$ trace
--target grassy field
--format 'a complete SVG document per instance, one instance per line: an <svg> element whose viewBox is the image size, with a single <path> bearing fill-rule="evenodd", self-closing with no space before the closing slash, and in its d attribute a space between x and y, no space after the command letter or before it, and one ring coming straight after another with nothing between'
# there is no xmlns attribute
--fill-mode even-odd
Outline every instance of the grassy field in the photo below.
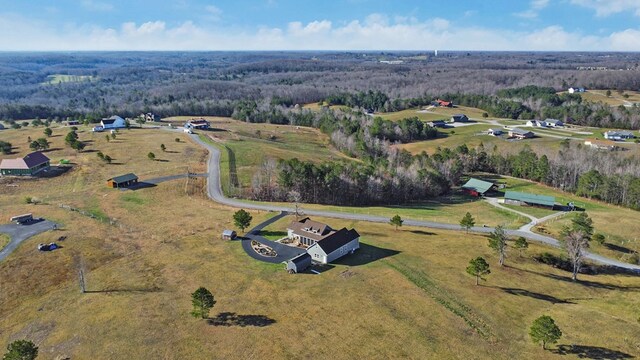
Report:
<svg viewBox="0 0 640 360"><path fill-rule="evenodd" d="M501 225L510 229L516 229L529 222L528 218L492 206L481 200L463 195L453 195L421 203L392 206L362 206L356 207L309 204L301 204L302 209L324 210L336 212L373 215L391 218L396 214L405 219L422 220L454 224L458 224L464 215L469 212L474 216L477 226L487 225L492 226ZM273 203L282 206L292 206L288 203Z"/></svg>
<svg viewBox="0 0 640 360"><path fill-rule="evenodd" d="M593 102L602 102L609 105L614 106L618 106L627 104L632 103L640 103L640 92L634 91L624 91L622 94L612 90L610 96L606 95L607 90L589 90L584 93L580 93L580 96L585 100ZM624 97L625 94L630 96L627 98Z"/></svg>
<svg viewBox="0 0 640 360"><path fill-rule="evenodd" d="M97 79L96 77L88 75L70 75L56 74L54 75L49 75L45 84L57 84L73 82L79 82L92 81Z"/></svg>
<svg viewBox="0 0 640 360"><path fill-rule="evenodd" d="M549 210L542 208L523 206L512 205L506 204L501 204L501 205L506 207L535 217L539 219L552 214L556 213L556 211Z"/></svg>
<svg viewBox="0 0 640 360"><path fill-rule="evenodd" d="M10 239L8 235L4 234L0 234L0 250L1 250L9 243Z"/></svg>
<svg viewBox="0 0 640 360"><path fill-rule="evenodd" d="M545 195L554 196L557 204L565 204L572 201L579 207L584 209L593 220L595 232L605 234L607 246L602 246L594 243L591 250L606 256L628 262L633 252L640 252L640 242L637 221L639 215L638 211L612 205L597 201L584 198L536 183L514 178L487 175L483 177L506 185L505 190L510 190ZM562 227L570 225L572 216L568 215L549 221L533 229L538 232L551 235L559 239ZM515 209L536 216L541 215L545 216L554 213L549 210L521 207L512 207Z"/></svg>
<svg viewBox="0 0 640 360"><path fill-rule="evenodd" d="M52 149L51 156L70 158L77 168L57 178L12 181L12 187L0 182L0 219L10 214L31 212L62 224L60 231L44 233L28 240L0 265L0 346L24 337L39 345L41 358L70 357L74 359L98 358L227 359L291 358L349 359L362 358L453 358L532 359L628 356L640 356L640 303L638 278L621 275L581 276L582 283L569 282L569 273L532 261L531 256L545 251L558 252L533 243L523 259L510 251L506 267L500 268L483 235L405 227L395 232L390 225L316 218L335 227L355 227L361 235L362 247L356 254L326 268L322 275L288 275L281 264L272 265L255 261L244 254L239 241L220 241L221 230L231 228L233 210L205 198L204 181L179 180L140 190L124 192L105 188L104 181L116 169L144 174L172 174L174 162L202 171L203 152L184 135L156 130L131 130L112 142L96 137L90 148L112 155L123 165L103 165L94 154ZM546 352L529 340L527 333L532 320L545 313L554 317L564 334L558 346ZM190 293L200 286L208 287L217 299L208 322L190 317ZM480 287L464 271L470 258L483 255L492 265L492 273ZM57 207L60 202L100 212L114 221L113 225ZM54 241L63 234L62 249L48 253L38 253L34 244ZM154 162L146 159L146 152L157 149L160 141L176 153L156 154L169 162ZM42 129L0 132L0 136L20 146L18 140ZM75 264L84 263L88 293L80 294ZM266 229L271 237L284 231L290 218L281 220ZM23 205L25 195L46 199L43 205ZM254 226L274 213L252 211ZM179 143L172 142L176 136L184 139Z"/></svg>
<svg viewBox="0 0 640 360"><path fill-rule="evenodd" d="M406 118L417 117L423 121L444 120L449 120L453 114L464 114L471 118L478 119L482 119L483 110L475 108L461 106L457 106L454 108L438 107L430 108L429 110L413 109L409 109L401 111L388 113L376 113L375 115L391 121L397 121Z"/></svg>

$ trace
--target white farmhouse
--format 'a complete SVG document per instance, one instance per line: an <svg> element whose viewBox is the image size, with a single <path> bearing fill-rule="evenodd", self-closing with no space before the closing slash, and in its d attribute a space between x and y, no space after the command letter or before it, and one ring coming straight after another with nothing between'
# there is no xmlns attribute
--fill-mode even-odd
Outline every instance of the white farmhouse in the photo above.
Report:
<svg viewBox="0 0 640 360"><path fill-rule="evenodd" d="M125 128L126 126L126 121L122 118L121 117L116 115L111 117L107 119L102 119L101 123L100 123L102 128L105 129L112 129Z"/></svg>
<svg viewBox="0 0 640 360"><path fill-rule="evenodd" d="M302 245L308 246L307 251L313 261L325 264L336 260L359 249L359 233L354 229L349 230L345 228L337 231L332 229L329 225L314 221L308 218L305 218L298 221L293 221L287 229L289 238Z"/></svg>

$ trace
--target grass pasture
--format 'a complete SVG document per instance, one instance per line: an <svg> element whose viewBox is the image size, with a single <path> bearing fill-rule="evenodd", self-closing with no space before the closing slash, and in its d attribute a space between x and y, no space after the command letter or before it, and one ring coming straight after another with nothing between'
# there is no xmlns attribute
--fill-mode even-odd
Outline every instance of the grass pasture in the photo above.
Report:
<svg viewBox="0 0 640 360"><path fill-rule="evenodd" d="M56 74L52 75L49 75L45 84L49 84L52 85L65 83L80 82L92 81L97 79L96 77L89 75L73 75Z"/></svg>
<svg viewBox="0 0 640 360"><path fill-rule="evenodd" d="M0 250L1 250L9 243L10 239L10 238L8 235L4 234L0 234Z"/></svg>
<svg viewBox="0 0 640 360"><path fill-rule="evenodd" d="M416 109L418 108L404 110L396 112L384 113L376 113L375 115L391 121L398 121L406 118L417 117L421 120L425 121L444 120L448 120L455 114L464 114L473 119L483 119L482 115L485 111L480 109L462 106L457 106L453 108L441 107L434 107L427 110Z"/></svg>
<svg viewBox="0 0 640 360"><path fill-rule="evenodd" d="M584 93L580 93L580 96L585 100L593 102L601 102L611 106L618 107L616 106L627 105L634 103L640 103L640 92L627 90L621 93L614 90L611 91L611 95L609 96L606 95L607 90L588 90ZM625 98L624 95L628 95L628 98Z"/></svg>
<svg viewBox="0 0 640 360"><path fill-rule="evenodd" d="M0 267L0 346L24 337L38 344L41 358L69 357L75 359L106 358L203 359L308 358L310 354L319 359L452 358L533 359L628 356L639 356L640 283L637 277L613 274L581 277L581 284L568 281L571 274L533 261L530 256L546 251L559 252L534 243L522 259L510 250L506 267L499 268L485 236L404 226L396 232L391 225L318 218L336 228L355 227L361 235L362 247L357 253L325 268L322 274L287 275L282 265L258 262L245 255L240 242L220 240L222 229L233 229L233 209L213 203L205 197L204 181L177 180L134 191L107 189L103 182L118 169L118 174L133 170L143 177L174 174L176 163L203 172L204 151L182 134L158 130L124 130L115 142L81 132L80 139L93 140L87 150L100 150L123 164L107 165L99 162L94 152L74 153L60 144L62 137L53 137L52 158L68 157L76 166L72 171L52 179L14 180L0 183L0 219L13 214L30 212L62 224L60 231L43 233L24 242ZM527 334L530 323L543 313L554 317L565 335L549 352L531 343ZM201 285L211 289L217 301L208 321L191 318L191 293ZM480 287L464 271L469 259L481 255L491 263L492 273ZM43 129L0 131L0 137L17 145L16 154L23 154L26 136L36 137ZM65 202L116 220L112 225L57 206ZM47 253L35 251L35 244L55 241L63 234L62 249ZM85 265L88 292L81 295L76 274L78 259ZM269 236L277 236L286 229L291 216L266 227ZM269 212L251 211L254 225L275 215ZM43 199L42 205L23 204L25 195ZM168 162L147 160L146 152L153 151ZM482 203L460 204L458 214ZM160 142L168 147L165 155L158 148ZM478 207L478 221L485 211Z"/></svg>

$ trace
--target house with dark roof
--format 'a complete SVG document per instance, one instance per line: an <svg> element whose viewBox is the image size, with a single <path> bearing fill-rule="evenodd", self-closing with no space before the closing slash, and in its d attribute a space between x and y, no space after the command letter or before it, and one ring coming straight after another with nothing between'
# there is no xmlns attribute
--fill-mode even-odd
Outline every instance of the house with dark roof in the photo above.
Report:
<svg viewBox="0 0 640 360"><path fill-rule="evenodd" d="M555 205L555 197L542 195L519 192L511 191L506 191L504 198L505 204L525 206L529 206L544 207L553 209Z"/></svg>
<svg viewBox="0 0 640 360"><path fill-rule="evenodd" d="M525 130L518 128L514 128L510 130L509 129L509 134L508 134L510 138L523 139L532 138L536 135L533 132Z"/></svg>
<svg viewBox="0 0 640 360"><path fill-rule="evenodd" d="M499 136L503 134L504 133L502 129L496 128L492 128L487 131L487 134L493 136Z"/></svg>
<svg viewBox="0 0 640 360"><path fill-rule="evenodd" d="M107 186L113 188L125 188L129 187L138 183L138 177L132 173L114 177L107 180Z"/></svg>
<svg viewBox="0 0 640 360"><path fill-rule="evenodd" d="M563 127L564 125L564 124L561 120L548 118L549 119L545 119L544 122L546 127Z"/></svg>
<svg viewBox="0 0 640 360"><path fill-rule="evenodd" d="M451 117L450 121L453 122L469 122L469 118L464 114L455 114Z"/></svg>
<svg viewBox="0 0 640 360"><path fill-rule="evenodd" d="M50 168L50 159L42 153L37 151L29 154L21 158L11 159L3 159L0 163L0 175L7 176L33 176L39 172Z"/></svg>
<svg viewBox="0 0 640 360"><path fill-rule="evenodd" d="M605 139L610 140L618 141L622 141L635 138L635 136L632 132L628 131L619 130L617 131L608 131L604 133L603 134Z"/></svg>
<svg viewBox="0 0 640 360"><path fill-rule="evenodd" d="M106 129L114 129L125 128L126 126L126 121L122 118L121 117L116 115L106 119L102 119L100 124L103 130Z"/></svg>
<svg viewBox="0 0 640 360"><path fill-rule="evenodd" d="M161 117L159 115L152 113L143 113L139 116L142 118L146 121L149 122L159 122L161 121Z"/></svg>
<svg viewBox="0 0 640 360"><path fill-rule="evenodd" d="M435 127L445 128L447 126L445 120L434 120L429 123L430 126Z"/></svg>
<svg viewBox="0 0 640 360"><path fill-rule="evenodd" d="M359 248L359 238L360 236L356 230L343 228L337 231L331 228L329 225L314 221L309 218L305 218L298 221L293 221L287 229L288 237L296 243L303 246L307 246L307 253L311 256L311 260L325 264L333 261L345 255L352 253Z"/></svg>
<svg viewBox="0 0 640 360"><path fill-rule="evenodd" d="M202 118L198 119L192 119L187 122L184 126L184 128L191 129L195 129L206 130L210 128L210 123L206 120Z"/></svg>
<svg viewBox="0 0 640 360"><path fill-rule="evenodd" d="M461 188L466 192L472 196L483 196L487 193L493 190L497 190L497 185L493 183L474 178L470 178Z"/></svg>

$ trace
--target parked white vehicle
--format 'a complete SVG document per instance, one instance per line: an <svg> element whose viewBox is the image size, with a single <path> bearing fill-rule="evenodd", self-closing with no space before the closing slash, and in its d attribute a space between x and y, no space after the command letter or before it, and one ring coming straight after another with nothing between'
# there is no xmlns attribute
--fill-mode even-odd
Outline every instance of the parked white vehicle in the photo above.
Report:
<svg viewBox="0 0 640 360"><path fill-rule="evenodd" d="M191 128L184 128L184 132L188 134L193 134L193 132Z"/></svg>

